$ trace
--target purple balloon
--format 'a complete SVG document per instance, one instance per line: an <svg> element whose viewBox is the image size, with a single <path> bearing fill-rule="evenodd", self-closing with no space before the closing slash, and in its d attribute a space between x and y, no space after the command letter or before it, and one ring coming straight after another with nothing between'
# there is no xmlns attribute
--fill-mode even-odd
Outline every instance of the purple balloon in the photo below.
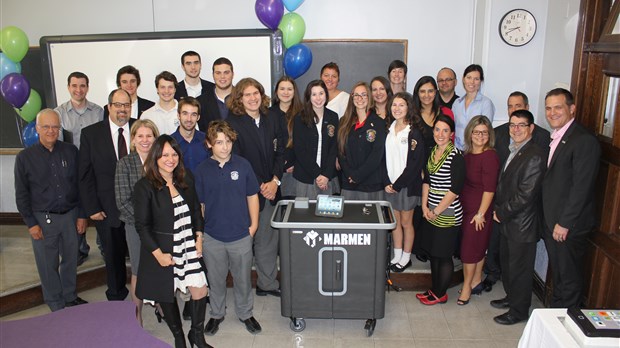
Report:
<svg viewBox="0 0 620 348"><path fill-rule="evenodd" d="M287 75L295 79L299 77L305 73L310 67L312 63L312 54L311 49L307 46L303 44L296 44L287 49L284 58L284 66L286 75Z"/></svg>
<svg viewBox="0 0 620 348"><path fill-rule="evenodd" d="M36 131L36 121L33 121L29 123L23 128L22 139L24 147L28 147L38 142L39 136L37 132Z"/></svg>
<svg viewBox="0 0 620 348"><path fill-rule="evenodd" d="M12 73L5 76L0 83L0 92L3 98L10 104L15 108L19 108L23 106L28 99L30 92L30 86L28 81L22 74L16 73Z"/></svg>
<svg viewBox="0 0 620 348"><path fill-rule="evenodd" d="M284 6L282 0L257 0L255 4L255 12L259 20L268 28L272 30L276 30L283 16L284 12Z"/></svg>

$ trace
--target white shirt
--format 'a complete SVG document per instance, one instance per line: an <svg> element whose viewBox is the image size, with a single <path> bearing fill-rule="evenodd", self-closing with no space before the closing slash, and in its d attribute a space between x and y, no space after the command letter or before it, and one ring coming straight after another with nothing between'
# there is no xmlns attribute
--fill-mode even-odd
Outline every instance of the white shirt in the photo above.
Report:
<svg viewBox="0 0 620 348"><path fill-rule="evenodd" d="M326 106L329 109L337 113L339 118L341 118L344 114L346 110L349 100L350 96L347 92L341 91L339 94L330 101L328 103Z"/></svg>
<svg viewBox="0 0 620 348"><path fill-rule="evenodd" d="M149 109L143 112L141 119L146 119L150 120L154 122L158 129L160 134L166 134L170 135L176 131L180 124L177 114L178 102L174 99L175 106L171 110L167 111L165 110L157 103Z"/></svg>
<svg viewBox="0 0 620 348"><path fill-rule="evenodd" d="M125 123L122 127L117 126L109 117L108 119L110 130L112 135L112 139L114 146L115 152L118 161L118 139L119 131L118 133L119 128L123 128L123 137L125 138L125 142L127 153L128 155L130 152L130 131L129 122Z"/></svg>
<svg viewBox="0 0 620 348"><path fill-rule="evenodd" d="M321 167L321 163L322 143L322 118L321 118L316 125L317 130L318 134L318 140L317 151L316 162L319 167Z"/></svg>
<svg viewBox="0 0 620 348"><path fill-rule="evenodd" d="M185 82L185 86L188 96L194 97L195 98L201 95L202 89L202 85L203 84L199 83L196 85L190 85L186 80Z"/></svg>
<svg viewBox="0 0 620 348"><path fill-rule="evenodd" d="M408 137L410 130L410 125L407 125L404 129L397 133L395 131L395 126L397 121L394 121L389 128L389 132L386 137L385 149L386 165L388 176L391 182L394 183L400 176L406 167L409 148L408 141Z"/></svg>

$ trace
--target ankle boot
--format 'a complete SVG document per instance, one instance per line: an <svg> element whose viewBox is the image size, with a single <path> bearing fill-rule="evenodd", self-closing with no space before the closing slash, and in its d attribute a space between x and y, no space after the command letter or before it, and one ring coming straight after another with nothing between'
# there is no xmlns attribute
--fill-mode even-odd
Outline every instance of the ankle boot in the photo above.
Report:
<svg viewBox="0 0 620 348"><path fill-rule="evenodd" d="M207 298L206 296L201 299L197 300L193 300L193 299L188 302L190 308L191 320L191 328L188 334L188 338L192 348L195 344L199 348L212 348L212 346L208 345L205 340L204 332L206 309Z"/></svg>
<svg viewBox="0 0 620 348"><path fill-rule="evenodd" d="M175 302L171 303L159 303L165 318L166 318L166 322L170 330L173 335L175 344L174 343L175 348L187 348L186 343L183 331L181 318L178 306L175 299Z"/></svg>

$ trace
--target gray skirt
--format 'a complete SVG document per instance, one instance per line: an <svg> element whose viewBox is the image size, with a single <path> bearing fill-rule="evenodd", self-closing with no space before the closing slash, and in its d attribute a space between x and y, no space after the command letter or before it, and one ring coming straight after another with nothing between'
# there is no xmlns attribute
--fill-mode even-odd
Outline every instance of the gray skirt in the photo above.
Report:
<svg viewBox="0 0 620 348"><path fill-rule="evenodd" d="M126 223L125 226L125 232L127 245L130 259L131 271L132 275L137 276L139 263L141 244L140 238L137 232L135 225Z"/></svg>
<svg viewBox="0 0 620 348"><path fill-rule="evenodd" d="M339 186L337 178L333 178L328 182L328 186L326 190L320 190L316 184L306 184L299 181L295 179L295 197L307 197L311 200L316 199L317 195L321 194L332 195L335 193L339 192Z"/></svg>
<svg viewBox="0 0 620 348"><path fill-rule="evenodd" d="M281 187L280 185L281 195L284 197L291 197L295 196L296 192L296 186L297 180L295 180L292 173L290 173L284 172L281 179Z"/></svg>
<svg viewBox="0 0 620 348"><path fill-rule="evenodd" d="M412 210L421 203L421 197L417 196L407 196L407 188L403 188L398 192L394 194L385 192L385 199L391 203L393 209L399 211L407 211Z"/></svg>
<svg viewBox="0 0 620 348"><path fill-rule="evenodd" d="M347 200L363 200L380 201L385 200L385 194L384 196L385 191L381 190L381 191L370 192L354 191L350 190L342 189L340 194Z"/></svg>

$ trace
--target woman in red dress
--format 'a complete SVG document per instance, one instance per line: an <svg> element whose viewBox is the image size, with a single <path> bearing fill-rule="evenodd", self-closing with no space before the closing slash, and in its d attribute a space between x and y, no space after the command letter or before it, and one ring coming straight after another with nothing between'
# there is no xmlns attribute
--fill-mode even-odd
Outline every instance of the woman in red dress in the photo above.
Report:
<svg viewBox="0 0 620 348"><path fill-rule="evenodd" d="M482 290L481 281L485 254L488 246L492 225L492 211L491 206L496 187L499 170L499 160L494 148L494 132L490 120L485 116L480 115L474 117L468 124L464 132L465 144L465 159L466 175L465 184L460 197L464 214L462 227L461 258L463 265L464 280L457 305L468 305L471 294L480 294Z"/></svg>

